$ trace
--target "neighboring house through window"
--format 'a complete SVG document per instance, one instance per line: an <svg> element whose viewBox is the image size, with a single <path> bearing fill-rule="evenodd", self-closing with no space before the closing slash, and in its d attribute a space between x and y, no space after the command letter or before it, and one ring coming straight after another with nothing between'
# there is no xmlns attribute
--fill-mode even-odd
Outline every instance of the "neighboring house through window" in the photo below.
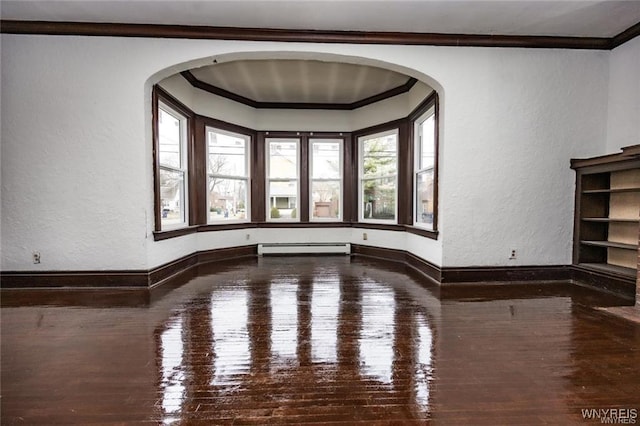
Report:
<svg viewBox="0 0 640 426"><path fill-rule="evenodd" d="M342 211L343 174L342 159L343 144L341 139L318 139L310 138L309 143L309 157L310 170L309 175L310 211L309 218L313 221L336 221L341 219Z"/></svg>
<svg viewBox="0 0 640 426"><path fill-rule="evenodd" d="M163 102L159 102L157 111L159 180L161 230L184 226L188 223L187 200L188 195L187 184L188 179L187 138L187 118Z"/></svg>
<svg viewBox="0 0 640 426"><path fill-rule="evenodd" d="M235 221L242 222L250 220L249 198L249 167L250 137L206 126L207 154L207 165L208 223L230 222Z"/></svg>
<svg viewBox="0 0 640 426"><path fill-rule="evenodd" d="M300 138L266 138L267 176L266 182L267 192L267 208L266 215L268 220L293 221L299 221L299 201L300 196L299 175Z"/></svg>
<svg viewBox="0 0 640 426"><path fill-rule="evenodd" d="M383 132L364 136L358 138L359 154L359 220L366 222L397 223L398 165L398 128Z"/></svg>

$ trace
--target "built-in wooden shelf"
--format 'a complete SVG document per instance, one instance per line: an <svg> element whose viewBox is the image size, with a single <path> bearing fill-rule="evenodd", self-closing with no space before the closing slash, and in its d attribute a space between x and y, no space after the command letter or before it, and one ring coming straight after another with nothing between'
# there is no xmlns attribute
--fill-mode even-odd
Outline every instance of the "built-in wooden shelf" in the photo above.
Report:
<svg viewBox="0 0 640 426"><path fill-rule="evenodd" d="M601 286L607 289L610 273L635 286L638 263L638 238L640 222L640 145L625 148L622 153L587 159L571 160L572 167L576 172L576 198L573 262L575 266L590 272L590 277L601 275Z"/></svg>
<svg viewBox="0 0 640 426"><path fill-rule="evenodd" d="M633 223L640 223L640 218L636 219L618 218L602 218L591 217L587 218L583 218L580 220L584 221L589 222L602 222L607 223L612 222Z"/></svg>
<svg viewBox="0 0 640 426"><path fill-rule="evenodd" d="M579 242L582 244L587 245L600 247L624 249L635 250L638 250L638 245L607 241L594 241L584 240Z"/></svg>
<svg viewBox="0 0 640 426"><path fill-rule="evenodd" d="M625 193L629 192L631 193L636 192L640 192L640 188L618 188L616 189L601 189L583 190L582 193L585 194L600 194L621 193Z"/></svg>
<svg viewBox="0 0 640 426"><path fill-rule="evenodd" d="M627 276L634 273L635 269L620 266L601 263L581 263L576 266L586 269L600 272L617 274L618 275L623 275Z"/></svg>

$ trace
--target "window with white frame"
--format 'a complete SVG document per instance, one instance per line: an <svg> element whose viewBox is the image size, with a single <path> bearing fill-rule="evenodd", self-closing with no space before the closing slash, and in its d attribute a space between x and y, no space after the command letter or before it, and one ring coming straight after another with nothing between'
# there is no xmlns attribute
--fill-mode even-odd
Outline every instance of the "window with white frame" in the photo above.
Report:
<svg viewBox="0 0 640 426"><path fill-rule="evenodd" d="M435 187L435 157L436 153L435 144L435 107L432 106L414 122L415 171L414 182L415 206L414 225L434 230Z"/></svg>
<svg viewBox="0 0 640 426"><path fill-rule="evenodd" d="M342 139L313 139L309 139L309 154L310 174L309 179L310 221L337 220L341 219L342 205L343 169L342 164Z"/></svg>
<svg viewBox="0 0 640 426"><path fill-rule="evenodd" d="M158 147L161 229L169 229L186 225L188 221L187 182L188 171L187 148L187 118L160 101L158 107Z"/></svg>
<svg viewBox="0 0 640 426"><path fill-rule="evenodd" d="M241 222L248 221L250 217L249 208L249 187L249 157L250 137L248 136L206 126L207 144L207 199L208 223L212 224L230 222Z"/></svg>
<svg viewBox="0 0 640 426"><path fill-rule="evenodd" d="M299 182L300 170L299 166L300 138L266 138L266 186L267 190L266 199L266 214L267 220L293 221L299 221L299 207L300 189Z"/></svg>
<svg viewBox="0 0 640 426"><path fill-rule="evenodd" d="M397 223L397 216L398 134L398 128L384 132L358 137L359 153L359 217L361 221Z"/></svg>

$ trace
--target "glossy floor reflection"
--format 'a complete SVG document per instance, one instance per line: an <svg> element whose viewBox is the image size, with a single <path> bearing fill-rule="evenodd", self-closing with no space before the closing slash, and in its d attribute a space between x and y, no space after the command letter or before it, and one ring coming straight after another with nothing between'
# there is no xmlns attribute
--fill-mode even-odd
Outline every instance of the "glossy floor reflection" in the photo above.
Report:
<svg viewBox="0 0 640 426"><path fill-rule="evenodd" d="M420 286L420 277L396 265L346 257L268 258L202 267L201 275L183 285L150 293L124 292L6 291L2 292L2 424L256 424L277 423L408 424L589 424L582 416L581 409L615 408L640 409L640 326L609 316L593 307L619 305L618 299L572 285L536 285L428 290Z"/></svg>

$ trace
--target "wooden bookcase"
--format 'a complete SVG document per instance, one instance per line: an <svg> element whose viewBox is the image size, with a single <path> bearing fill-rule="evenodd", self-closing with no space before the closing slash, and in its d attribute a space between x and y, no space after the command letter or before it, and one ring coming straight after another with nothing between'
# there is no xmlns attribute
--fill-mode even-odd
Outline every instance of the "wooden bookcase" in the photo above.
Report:
<svg viewBox="0 0 640 426"><path fill-rule="evenodd" d="M622 153L587 159L571 159L571 166L576 172L576 197L573 263L576 268L600 276L605 279L616 278L620 281L635 285L638 265L638 240L640 221L640 145L623 148Z"/></svg>

